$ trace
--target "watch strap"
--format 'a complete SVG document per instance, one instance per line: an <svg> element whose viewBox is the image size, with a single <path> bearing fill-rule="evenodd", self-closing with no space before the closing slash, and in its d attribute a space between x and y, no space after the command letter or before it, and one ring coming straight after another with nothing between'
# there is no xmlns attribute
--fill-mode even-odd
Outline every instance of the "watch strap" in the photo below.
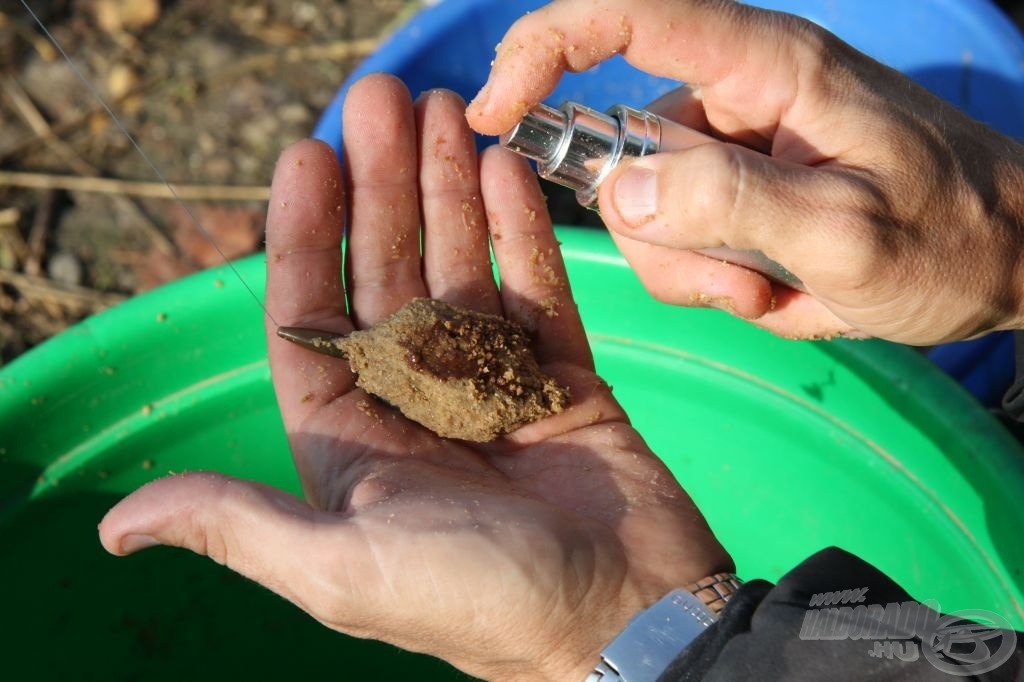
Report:
<svg viewBox="0 0 1024 682"><path fill-rule="evenodd" d="M742 581L733 573L718 573L685 586L686 589L697 597L716 615L721 611L734 593L742 586Z"/></svg>

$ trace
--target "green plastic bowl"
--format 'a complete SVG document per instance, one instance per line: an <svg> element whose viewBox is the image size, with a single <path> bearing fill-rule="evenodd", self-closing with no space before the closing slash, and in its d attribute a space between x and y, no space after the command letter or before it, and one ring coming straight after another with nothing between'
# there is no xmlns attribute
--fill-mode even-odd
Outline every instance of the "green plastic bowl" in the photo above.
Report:
<svg viewBox="0 0 1024 682"><path fill-rule="evenodd" d="M0 577L6 623L2 646L7 679L84 679L268 678L334 674L357 680L402 675L423 679L449 679L460 675L440 661L330 632L278 597L199 556L161 547L124 560L107 556L97 540L96 523L123 494L166 472L208 468L299 492L270 383L260 311L231 272L222 267L167 286L83 322L0 371ZM676 309L651 300L603 232L560 228L568 269L602 375L610 382L636 425L697 501L745 577L777 578L811 553L830 544L844 547L880 567L920 599L936 599L944 610L990 609L1022 627L1024 450L959 387L911 350L880 342L790 343L716 311ZM256 256L236 264L250 285L263 280L264 261Z"/></svg>

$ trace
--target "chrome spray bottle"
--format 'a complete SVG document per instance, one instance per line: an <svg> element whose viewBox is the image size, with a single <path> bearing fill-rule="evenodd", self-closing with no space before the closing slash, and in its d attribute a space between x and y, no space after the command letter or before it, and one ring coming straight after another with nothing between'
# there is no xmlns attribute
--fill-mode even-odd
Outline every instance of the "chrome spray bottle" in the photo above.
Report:
<svg viewBox="0 0 1024 682"><path fill-rule="evenodd" d="M605 114L574 102L567 102L557 109L541 104L530 111L516 127L500 137L500 144L537 162L539 176L575 190L580 205L597 210L597 188L624 157L639 157L658 152L685 149L713 139L704 134L646 111L622 105L614 105ZM787 285L802 290L803 286L797 277L759 251L740 251L724 247L699 250L702 254L749 268Z"/></svg>

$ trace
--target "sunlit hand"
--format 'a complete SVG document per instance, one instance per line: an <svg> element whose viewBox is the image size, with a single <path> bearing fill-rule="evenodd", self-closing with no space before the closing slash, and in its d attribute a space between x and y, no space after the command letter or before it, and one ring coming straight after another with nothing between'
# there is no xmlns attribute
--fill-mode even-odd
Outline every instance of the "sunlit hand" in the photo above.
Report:
<svg viewBox="0 0 1024 682"><path fill-rule="evenodd" d="M581 71L618 53L642 70L691 84L651 106L656 111L721 139L683 151L653 155L619 169L601 185L601 213L622 251L650 292L660 300L683 305L717 305L783 335L801 337L860 332L914 344L931 344L1024 325L1024 147L985 128L895 72L862 55L810 22L728 0L559 0L519 20L501 41L488 84L467 111L470 124L479 131L495 135L511 128L528 108L553 91L564 70ZM772 284L756 273L684 250L722 246L761 250L804 280L810 295Z"/></svg>
<svg viewBox="0 0 1024 682"><path fill-rule="evenodd" d="M539 188L529 166L507 151L490 149L478 164L462 101L449 92L430 92L413 105L403 85L388 76L368 76L350 90L344 112L346 179L326 145L302 141L282 154L275 174L267 231L267 306L278 323L344 332L374 324L415 296L429 296L515 319L532 331L541 368L572 390L572 408L485 446L441 439L358 390L345 362L315 354L277 338L273 324L266 329L273 380L306 501L265 486L205 472L171 477L144 486L110 511L99 528L106 549L122 555L156 543L184 547L213 558L289 599L332 629L438 655L471 674L494 679L582 679L600 650L635 613L677 586L732 567L695 506L633 428L603 382L597 376ZM347 287L342 285L340 245L344 220L348 223ZM501 275L501 290L494 285L488 249L488 230Z"/></svg>

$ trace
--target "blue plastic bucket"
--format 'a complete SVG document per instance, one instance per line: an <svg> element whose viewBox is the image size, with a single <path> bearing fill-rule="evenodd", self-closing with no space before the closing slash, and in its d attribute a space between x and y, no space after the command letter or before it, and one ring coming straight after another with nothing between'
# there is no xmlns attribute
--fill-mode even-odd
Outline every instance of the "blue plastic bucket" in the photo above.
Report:
<svg viewBox="0 0 1024 682"><path fill-rule="evenodd" d="M760 0L750 4L800 15L822 25L858 49L904 73L980 121L1016 138L1024 138L1024 39L1007 17L989 0ZM523 14L547 4L541 0L444 0L416 15L353 73L321 118L314 135L338 148L341 140L341 105L349 84L371 72L390 72L404 80L414 94L437 86L452 89L469 99L486 81L495 47L511 24ZM601 109L616 103L642 105L678 85L675 81L642 74L618 57L584 73L568 75L548 101L557 103L569 98Z"/></svg>
<svg viewBox="0 0 1024 682"><path fill-rule="evenodd" d="M1024 38L1006 16L988 0L761 0L748 3L795 14L820 24L860 50L906 74L973 117L1008 135L1024 140ZM444 0L414 17L353 73L324 113L313 135L341 150L341 106L350 83L371 72L391 72L405 81L414 95L434 87L450 88L469 100L486 81L495 47L511 24L524 13L547 4L542 0ZM963 384L983 405L995 406L1012 379L1012 337L1004 332L979 341L943 345L929 355L935 363ZM569 98L602 109L616 103L642 105L677 86L677 82L641 73L619 56L584 73L567 75L548 101L557 104Z"/></svg>

